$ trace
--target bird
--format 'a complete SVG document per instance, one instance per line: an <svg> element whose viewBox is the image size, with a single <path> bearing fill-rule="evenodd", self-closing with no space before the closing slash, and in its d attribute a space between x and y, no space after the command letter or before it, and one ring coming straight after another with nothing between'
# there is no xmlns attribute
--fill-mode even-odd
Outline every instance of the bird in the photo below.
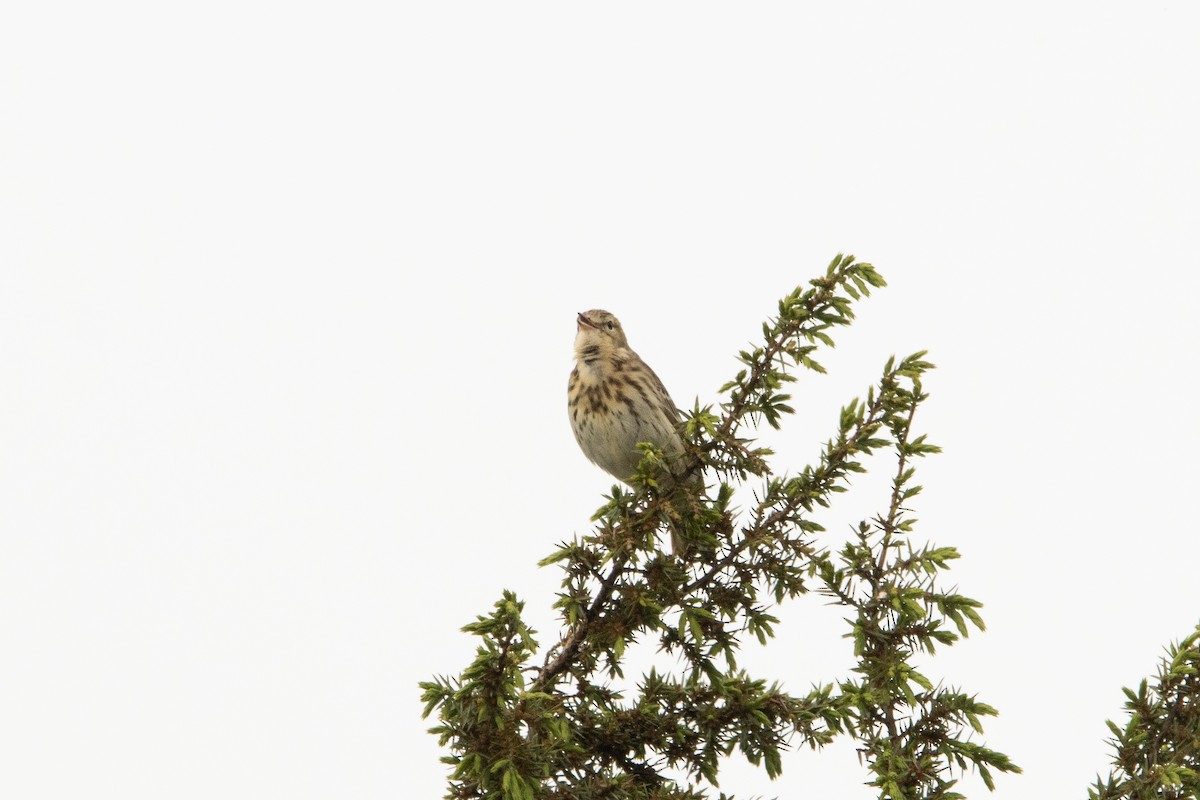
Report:
<svg viewBox="0 0 1200 800"><path fill-rule="evenodd" d="M679 412L660 378L630 347L623 328L616 316L605 310L595 309L577 314L577 332L574 345L576 362L568 380L568 414L577 443L587 458L619 481L629 484L642 458L637 443L651 443L663 452L676 477L680 474L680 460L685 446L678 430ZM684 552L683 542L672 526L672 549L677 556ZM700 477L692 475L693 483Z"/></svg>

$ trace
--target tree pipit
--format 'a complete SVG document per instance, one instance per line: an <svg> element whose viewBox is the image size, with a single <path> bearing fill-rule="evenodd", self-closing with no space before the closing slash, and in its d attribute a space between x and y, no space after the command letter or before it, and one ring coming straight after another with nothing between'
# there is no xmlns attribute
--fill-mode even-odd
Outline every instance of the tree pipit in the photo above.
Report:
<svg viewBox="0 0 1200 800"><path fill-rule="evenodd" d="M628 484L635 473L642 456L637 443L651 443L663 452L670 466L677 470L684 446L676 427L679 419L678 410L658 376L629 346L623 330L615 315L603 310L592 310L578 314L575 344L576 365L571 373L568 386L568 412L576 439L586 457L617 479ZM684 549L673 526L672 550L680 556Z"/></svg>

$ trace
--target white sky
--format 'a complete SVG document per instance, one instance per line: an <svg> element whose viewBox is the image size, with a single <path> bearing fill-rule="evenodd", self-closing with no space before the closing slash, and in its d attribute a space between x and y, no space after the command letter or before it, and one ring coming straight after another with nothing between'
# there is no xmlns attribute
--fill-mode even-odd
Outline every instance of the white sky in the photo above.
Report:
<svg viewBox="0 0 1200 800"><path fill-rule="evenodd" d="M1078 796L1108 761L1103 720L1119 714L1122 697L1200 617L1195 495L1198 256L1200 15L1190 3L829 4L827 9L685 3L531 4L44 3L8 7L0 26L0 797L380 798L441 796L445 771L419 712L417 681L465 667L475 643L457 630L511 587L548 646L558 632L549 609L560 574L533 566L560 540L583 530L611 481L578 453L564 413L575 311L612 309L681 405L712 401L777 298L846 250L874 263L889 281L824 360L832 374L797 384L799 415L775 442L781 469L802 467L832 431L838 407L872 382L888 355L928 348L938 366L918 425L947 451L922 466L919 535L964 552L948 580L984 603L989 631L939 655L925 670L999 707L985 739L1026 768L1025 777L1000 779L999 797ZM850 660L839 613L814 596L790 606L777 645L746 652L746 667L797 690L841 677ZM781 780L733 768L721 788L741 795L871 797L850 745L786 756ZM874 503L865 480L826 521L831 545Z"/></svg>

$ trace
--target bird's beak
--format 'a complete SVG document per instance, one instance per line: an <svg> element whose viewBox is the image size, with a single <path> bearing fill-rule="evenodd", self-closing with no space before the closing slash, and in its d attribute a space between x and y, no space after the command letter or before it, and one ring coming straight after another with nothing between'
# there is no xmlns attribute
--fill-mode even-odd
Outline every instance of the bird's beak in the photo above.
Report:
<svg viewBox="0 0 1200 800"><path fill-rule="evenodd" d="M584 313L580 312L577 316L577 324L579 328L586 327L595 329L598 327L591 322Z"/></svg>

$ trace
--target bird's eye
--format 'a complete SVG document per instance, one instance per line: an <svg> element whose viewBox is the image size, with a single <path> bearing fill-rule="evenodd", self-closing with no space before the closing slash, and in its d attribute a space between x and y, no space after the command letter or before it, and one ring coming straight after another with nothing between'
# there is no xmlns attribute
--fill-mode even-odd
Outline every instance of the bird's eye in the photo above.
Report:
<svg viewBox="0 0 1200 800"><path fill-rule="evenodd" d="M616 327L615 326L614 322L610 321L606 323L608 330L612 330Z"/></svg>

